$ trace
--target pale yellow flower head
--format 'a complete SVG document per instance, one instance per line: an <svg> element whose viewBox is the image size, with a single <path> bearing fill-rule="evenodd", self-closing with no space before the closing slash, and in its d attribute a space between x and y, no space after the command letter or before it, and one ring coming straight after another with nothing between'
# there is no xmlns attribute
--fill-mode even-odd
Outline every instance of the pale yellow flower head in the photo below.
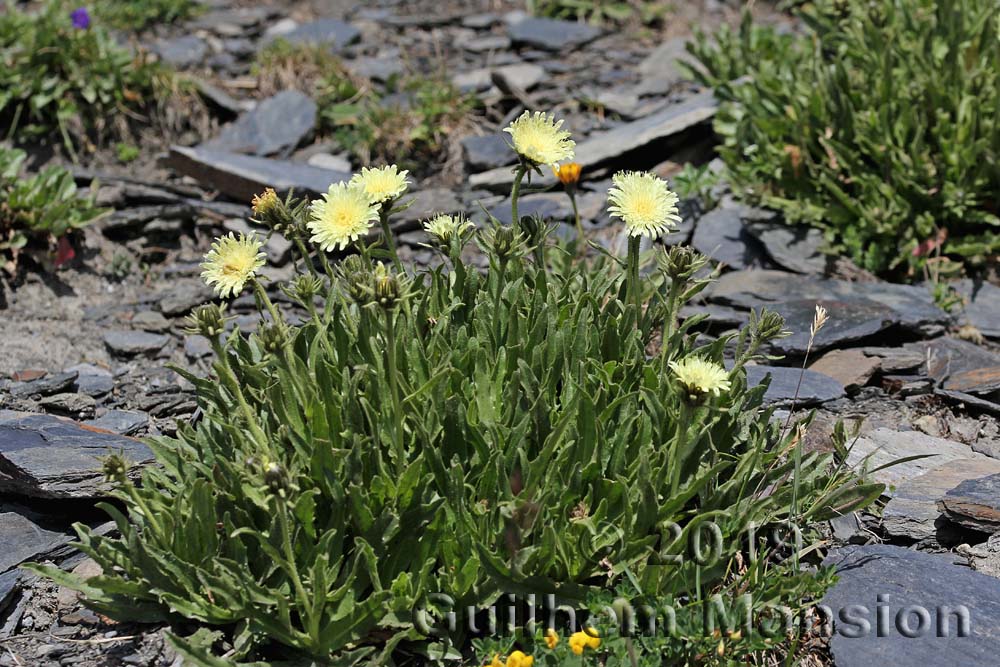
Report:
<svg viewBox="0 0 1000 667"><path fill-rule="evenodd" d="M666 182L650 172L625 171L613 175L613 184L608 193L608 199L611 204L608 209L611 214L623 221L630 236L646 236L652 238L660 236L680 222L677 205L679 197L669 189Z"/></svg>
<svg viewBox="0 0 1000 667"><path fill-rule="evenodd" d="M695 356L691 356L678 361L669 362L669 366L678 380L691 395L704 395L711 394L717 396L723 391L728 391L731 386L728 373L721 365Z"/></svg>
<svg viewBox="0 0 1000 667"><path fill-rule="evenodd" d="M342 249L366 233L379 216L378 210L361 188L342 183L336 183L331 186L321 199L314 200L310 207L310 218L306 226L313 235L310 240L318 244L322 250L329 251L338 248Z"/></svg>
<svg viewBox="0 0 1000 667"><path fill-rule="evenodd" d="M246 284L265 263L265 254L261 251L262 245L254 233L248 236L241 233L238 237L232 233L215 240L200 267L204 269L201 276L221 297L234 296L240 293Z"/></svg>
<svg viewBox="0 0 1000 667"><path fill-rule="evenodd" d="M534 165L555 165L564 160L571 160L574 156L575 142L570 139L570 132L561 130L562 120L556 121L553 115L537 111L533 113L526 111L503 130L511 135L514 150L523 158Z"/></svg>
<svg viewBox="0 0 1000 667"><path fill-rule="evenodd" d="M376 204L397 199L407 190L408 182L408 171L404 170L400 171L396 165L374 168L362 168L361 173L353 175L349 185L358 187L362 189L371 203Z"/></svg>
<svg viewBox="0 0 1000 667"><path fill-rule="evenodd" d="M450 215L442 214L422 223L426 233L439 243L447 245L452 238L463 233L474 226L461 215Z"/></svg>

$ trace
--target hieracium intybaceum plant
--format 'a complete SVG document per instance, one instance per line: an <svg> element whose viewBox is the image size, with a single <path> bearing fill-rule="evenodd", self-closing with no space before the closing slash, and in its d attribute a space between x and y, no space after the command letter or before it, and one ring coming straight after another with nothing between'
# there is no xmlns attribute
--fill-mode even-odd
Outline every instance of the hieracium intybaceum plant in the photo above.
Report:
<svg viewBox="0 0 1000 667"><path fill-rule="evenodd" d="M719 150L737 192L783 212L789 223L804 223L824 229L830 253L847 255L864 268L890 277L917 278L940 275L956 269L988 270L1000 251L999 183L993 159L1000 149L1000 131L995 110L1000 104L1000 4L992 0L815 0L796 9L809 31L804 35L753 24L748 12L739 31L722 30L715 36L702 35L689 49L702 65L693 72L722 102L714 125L723 142Z"/></svg>
<svg viewBox="0 0 1000 667"><path fill-rule="evenodd" d="M106 505L121 535L101 536L79 525L79 545L105 572L85 582L49 566L34 569L82 591L87 605L114 618L200 621L224 632L170 639L193 664L214 665L304 657L322 664L421 664L446 657L472 662L494 658L475 638L483 616L457 622L452 630L437 622L450 610L461 615L514 595L552 596L581 610L617 593L678 606L681 631L641 650L686 661L717 647L718 637L694 629L709 600L751 595L753 611L778 603L799 611L830 579L824 574L795 567L789 548L758 541L768 527L793 523L803 530L803 548L811 547L811 523L859 507L881 491L881 486L860 484L819 452L791 456L798 444L761 404L765 386L748 387L744 369L784 327L776 313L754 313L743 331L711 341L694 332L700 317L680 319L680 308L706 287L706 258L683 246L657 250L649 276L638 269L647 260L633 240L627 258L604 257L557 261L569 252L546 237L544 226L513 216L512 226L489 219L480 230L462 216L438 215L423 225L439 260L431 268L404 267L395 253L387 218L405 203L407 174L391 166L365 170L313 202L268 191L253 199L254 220L286 236L296 249L296 274L276 301L266 287L262 241L253 234L219 238L204 262L204 277L224 301L252 291L261 314L257 332L245 336L215 303L197 309L190 327L210 341L216 357L208 378L177 368L196 388L204 417L172 437L149 440L158 460L134 485L117 455L107 462L119 505ZM609 208L631 238L668 234L677 220L676 199L662 180L641 171L616 175ZM527 115L507 128L519 156L511 207L526 170L573 158L573 144L551 115ZM560 656L593 661L636 648L595 621L602 640L556 628L567 640L552 644ZM495 643L496 659L509 667L528 667L553 638L520 626ZM766 646L755 634L723 651L735 657ZM466 262L473 240L489 260L482 272ZM701 534L716 536L709 557L688 547Z"/></svg>

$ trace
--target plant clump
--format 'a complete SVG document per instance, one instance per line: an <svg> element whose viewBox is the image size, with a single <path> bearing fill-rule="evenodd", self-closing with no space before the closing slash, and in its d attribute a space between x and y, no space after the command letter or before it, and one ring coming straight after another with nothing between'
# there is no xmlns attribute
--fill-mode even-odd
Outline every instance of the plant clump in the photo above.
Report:
<svg viewBox="0 0 1000 667"><path fill-rule="evenodd" d="M38 249L42 258L54 257L56 265L69 260L71 252L66 240L67 235L95 220L105 211L95 205L93 195L80 197L72 173L61 167L50 166L30 177L21 177L26 156L24 151L0 147L0 251L5 257L2 267L11 275L16 271L20 253Z"/></svg>
<svg viewBox="0 0 1000 667"><path fill-rule="evenodd" d="M216 357L210 377L176 369L194 385L205 416L173 437L149 441L160 465L145 469L140 485L129 480L119 457L109 457L106 469L120 504L105 504L120 534L100 535L78 525L79 545L105 572L84 582L54 567L33 568L83 592L86 605L113 618L198 621L219 630L170 640L192 664L212 666L303 659L323 664L420 664L440 659L529 667L547 650L569 659L605 660L636 648L610 627L518 628L506 638L482 638L467 621L449 629L445 614L486 608L518 594L552 595L583 612L620 594L678 606L677 634L648 640L649 659L689 661L718 645L718 636L695 628L713 595L730 601L749 593L754 612L778 603L800 612L830 581L828 572L800 567L799 558L817 539L814 523L867 504L883 490L835 466L831 455L802 451L798 427L787 433L762 401L766 386L748 387L745 367L761 357L767 340L784 334L780 316L755 312L742 332L709 341L695 331L699 318L680 319L680 309L709 285L699 272L706 259L687 248L659 249L650 275L637 270L651 259L630 243L628 257L575 258L530 217L475 230L460 217L435 217L424 226L440 260L434 267L408 271L396 255L387 218L406 204L406 174L393 166L363 173L314 202L264 192L253 201L256 220L282 230L296 249L297 274L280 288L296 313L278 306L264 286L255 239L221 239L206 258L206 277L224 299L251 291L261 313L258 329L247 336L213 303L192 315L191 331L208 338ZM798 526L808 544L792 546L758 539L768 528ZM726 650L734 657L765 649L774 640L754 635ZM661 181L644 185L664 214L672 201ZM484 272L463 260L473 240L487 257ZM711 549L692 550L698 535L714 535ZM326 252L346 246L355 252L339 260ZM532 156L521 155L520 178Z"/></svg>
<svg viewBox="0 0 1000 667"><path fill-rule="evenodd" d="M17 136L19 142L42 141L53 135L59 137L69 152L74 153L108 136L128 137L130 121L148 119L157 106L157 92L171 84L169 74L162 67L148 61L142 52L134 53L119 45L101 23L62 0L47 0L36 12L30 13L13 7L0 14L0 125L8 127L8 138Z"/></svg>
<svg viewBox="0 0 1000 667"><path fill-rule="evenodd" d="M1000 186L993 164L1000 145L1000 132L994 110L1000 103L1000 6L992 0L820 0L797 9L810 31L803 37L752 24L748 12L738 32L722 30L711 43L703 34L690 49L702 66L694 72L724 102L714 122L730 177L745 194L783 212L788 222L815 225L825 231L831 252L846 254L866 269L889 276L911 277L930 263L936 276L946 264L958 262L975 269L995 260L1000 247L1000 219L997 214Z"/></svg>

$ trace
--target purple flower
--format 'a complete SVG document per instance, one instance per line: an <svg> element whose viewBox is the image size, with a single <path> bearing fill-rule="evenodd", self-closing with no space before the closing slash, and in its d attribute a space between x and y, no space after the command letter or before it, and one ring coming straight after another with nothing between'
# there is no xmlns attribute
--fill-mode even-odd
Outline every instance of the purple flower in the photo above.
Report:
<svg viewBox="0 0 1000 667"><path fill-rule="evenodd" d="M75 28L83 30L90 28L91 19L88 11L84 6L76 9L70 13L72 24Z"/></svg>

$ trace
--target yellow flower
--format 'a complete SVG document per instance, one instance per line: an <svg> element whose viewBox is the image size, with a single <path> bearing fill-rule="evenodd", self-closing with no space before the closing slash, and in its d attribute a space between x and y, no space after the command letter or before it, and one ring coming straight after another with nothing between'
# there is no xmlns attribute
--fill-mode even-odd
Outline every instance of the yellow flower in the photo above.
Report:
<svg viewBox="0 0 1000 667"><path fill-rule="evenodd" d="M397 199L407 190L408 180L408 170L399 171L395 164L378 168L362 168L361 173L353 176L349 184L361 188L372 204L376 204Z"/></svg>
<svg viewBox="0 0 1000 667"><path fill-rule="evenodd" d="M504 663L500 658L499 654L494 654L491 662L484 667L505 667Z"/></svg>
<svg viewBox="0 0 1000 667"><path fill-rule="evenodd" d="M508 656L506 663L506 667L532 667L534 659L533 656L527 655L519 650L515 650Z"/></svg>
<svg viewBox="0 0 1000 667"><path fill-rule="evenodd" d="M321 199L314 200L310 207L310 219L307 223L307 227L313 234L310 240L319 244L321 250L328 251L338 247L342 249L368 231L374 221L378 219L378 211L361 189L341 183L331 185Z"/></svg>
<svg viewBox="0 0 1000 667"><path fill-rule="evenodd" d="M565 186L575 186L579 181L582 169L582 165L575 162L570 162L565 164L557 166L553 166L553 171L557 179Z"/></svg>
<svg viewBox="0 0 1000 667"><path fill-rule="evenodd" d="M550 628L546 630L544 636L544 640L549 649L554 649L558 644L560 640L559 636L554 629Z"/></svg>
<svg viewBox="0 0 1000 667"><path fill-rule="evenodd" d="M247 236L241 233L238 237L231 233L216 239L201 266L204 270L201 276L209 286L214 286L215 291L222 297L235 296L243 290L245 283L253 277L258 269L265 264L265 255L261 250L262 244L254 234Z"/></svg>
<svg viewBox="0 0 1000 667"><path fill-rule="evenodd" d="M721 365L696 357L691 356L679 361L670 361L669 366L674 373L677 379L690 393L700 395L711 393L717 397L721 391L728 391L730 387L730 382L728 378L728 373Z"/></svg>
<svg viewBox="0 0 1000 667"><path fill-rule="evenodd" d="M613 185L607 194L611 205L608 209L612 214L623 221L630 236L647 236L651 238L661 235L681 221L677 208L678 196L669 190L666 182L649 172L630 172L618 172L613 177Z"/></svg>
<svg viewBox="0 0 1000 667"><path fill-rule="evenodd" d="M503 130L511 135L514 149L523 159L534 165L557 165L559 161L573 159L575 142L569 138L571 133L560 129L563 121L556 121L553 115L540 112L531 113L526 111Z"/></svg>
<svg viewBox="0 0 1000 667"><path fill-rule="evenodd" d="M576 632L571 635L568 641L571 651L576 655L581 655L587 647L595 650L600 647L601 642L597 630L591 627L583 631Z"/></svg>
<svg viewBox="0 0 1000 667"><path fill-rule="evenodd" d="M442 244L448 244L451 238L464 232L473 226L460 215L453 216L441 214L435 217L430 220L423 223L426 233Z"/></svg>

